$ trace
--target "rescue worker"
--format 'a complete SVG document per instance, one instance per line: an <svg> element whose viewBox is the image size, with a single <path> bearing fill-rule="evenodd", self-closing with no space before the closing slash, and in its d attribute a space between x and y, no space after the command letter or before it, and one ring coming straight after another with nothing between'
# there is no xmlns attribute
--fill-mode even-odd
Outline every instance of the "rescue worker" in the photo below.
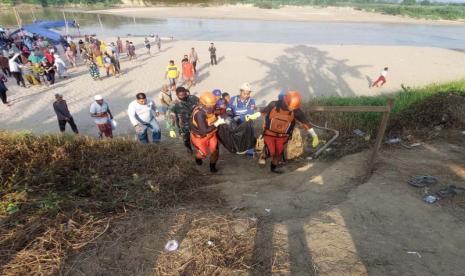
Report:
<svg viewBox="0 0 465 276"><path fill-rule="evenodd" d="M192 154L193 152L191 144L190 133L190 122L194 108L198 104L199 100L196 96L188 94L188 90L183 87L176 88L176 93L177 99L171 107L170 110L171 120L169 123L169 127L170 131L169 134L171 138L176 138L176 133L174 129L176 127L180 136L182 137L184 145L187 149L188 153Z"/></svg>
<svg viewBox="0 0 465 276"><path fill-rule="evenodd" d="M276 173L283 173L276 168L283 156L284 149L297 121L301 124L304 129L313 137L312 145L315 149L319 144L319 140L316 133L300 108L301 104L301 96L299 92L295 91L287 91L280 100L269 103L267 107L263 108L260 112L247 116L246 120L252 120L256 119L262 115L265 115L265 120L263 136L265 144L272 159L270 167L271 172Z"/></svg>
<svg viewBox="0 0 465 276"><path fill-rule="evenodd" d="M246 121L246 116L254 114L256 109L255 100L252 98L250 96L252 90L250 84L246 82L240 88L240 94L231 98L227 111L228 115L230 115L233 119L235 121L240 124ZM248 156L254 156L254 149L252 148L244 152L237 153L239 154L245 154Z"/></svg>
<svg viewBox="0 0 465 276"><path fill-rule="evenodd" d="M190 129L191 131L191 140L197 151L195 158L196 164L200 166L203 162L202 159L206 158L210 151L210 172L215 173L217 172L216 163L219 157L217 133L217 127L220 125L225 123L224 119L215 115L216 97L209 91L201 94L198 105L193 109Z"/></svg>
<svg viewBox="0 0 465 276"><path fill-rule="evenodd" d="M250 97L251 91L251 87L249 83L244 83L240 88L240 94L236 96L233 96L229 102L228 112L233 118L236 122L241 123L246 121L245 118L246 115L251 115L255 113L255 109L256 107L254 99Z"/></svg>

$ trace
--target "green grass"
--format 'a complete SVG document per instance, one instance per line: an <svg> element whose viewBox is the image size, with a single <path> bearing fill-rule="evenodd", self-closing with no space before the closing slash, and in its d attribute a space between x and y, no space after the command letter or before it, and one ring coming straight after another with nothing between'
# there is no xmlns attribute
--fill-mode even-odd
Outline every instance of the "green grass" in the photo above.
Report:
<svg viewBox="0 0 465 276"><path fill-rule="evenodd" d="M398 121L402 118L397 118L401 112L412 107L416 104L436 95L443 93L447 94L452 93L465 97L465 80L458 81L442 84L433 84L425 87L411 88L404 88L403 90L391 95L371 96L353 97L349 98L339 97L332 97L316 99L307 104L306 106L317 105L340 106L360 106L362 105L375 106L386 105L388 98L394 98L394 105L390 117ZM312 113L306 112L311 119L316 123L321 125L327 123L331 127L335 128L345 133L350 133L356 129L361 129L371 134L375 134L381 118L381 113L364 112L356 113Z"/></svg>

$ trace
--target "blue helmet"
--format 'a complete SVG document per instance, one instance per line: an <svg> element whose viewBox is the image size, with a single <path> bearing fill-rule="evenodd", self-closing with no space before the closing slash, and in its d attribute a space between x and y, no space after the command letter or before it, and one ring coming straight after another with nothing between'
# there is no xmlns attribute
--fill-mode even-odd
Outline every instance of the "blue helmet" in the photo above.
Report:
<svg viewBox="0 0 465 276"><path fill-rule="evenodd" d="M220 89L214 89L212 92L214 96L219 97L223 96L222 95L222 93Z"/></svg>

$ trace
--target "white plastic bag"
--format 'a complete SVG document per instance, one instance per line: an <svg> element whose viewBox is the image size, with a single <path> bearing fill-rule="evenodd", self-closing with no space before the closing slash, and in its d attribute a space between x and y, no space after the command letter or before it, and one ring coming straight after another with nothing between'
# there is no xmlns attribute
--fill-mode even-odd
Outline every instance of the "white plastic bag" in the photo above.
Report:
<svg viewBox="0 0 465 276"><path fill-rule="evenodd" d="M111 119L112 130L115 130L117 127L117 121L113 119L112 121Z"/></svg>

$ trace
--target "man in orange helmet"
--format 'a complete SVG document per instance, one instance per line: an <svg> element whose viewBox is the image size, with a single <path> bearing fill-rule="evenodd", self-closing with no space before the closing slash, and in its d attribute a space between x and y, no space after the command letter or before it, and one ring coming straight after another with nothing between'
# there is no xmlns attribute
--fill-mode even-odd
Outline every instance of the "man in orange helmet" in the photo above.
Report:
<svg viewBox="0 0 465 276"><path fill-rule="evenodd" d="M277 173L281 173L281 171L277 170L277 166L282 158L285 146L294 128L297 120L303 127L313 137L312 146L316 148L320 142L316 133L300 108L301 104L301 96L299 92L295 91L287 91L280 100L269 103L267 107L263 108L261 111L247 117L246 120L257 119L262 114L266 116L265 118L264 133L263 132L264 141L272 158L271 167L271 172Z"/></svg>
<svg viewBox="0 0 465 276"><path fill-rule="evenodd" d="M212 92L205 92L200 95L199 105L195 107L192 113L191 134L191 142L197 150L195 160L197 165L202 165L202 159L206 158L210 151L210 170L213 174L217 172L216 163L219 156L218 148L217 129L218 126L225 123L224 119L215 115L215 107L217 100Z"/></svg>

